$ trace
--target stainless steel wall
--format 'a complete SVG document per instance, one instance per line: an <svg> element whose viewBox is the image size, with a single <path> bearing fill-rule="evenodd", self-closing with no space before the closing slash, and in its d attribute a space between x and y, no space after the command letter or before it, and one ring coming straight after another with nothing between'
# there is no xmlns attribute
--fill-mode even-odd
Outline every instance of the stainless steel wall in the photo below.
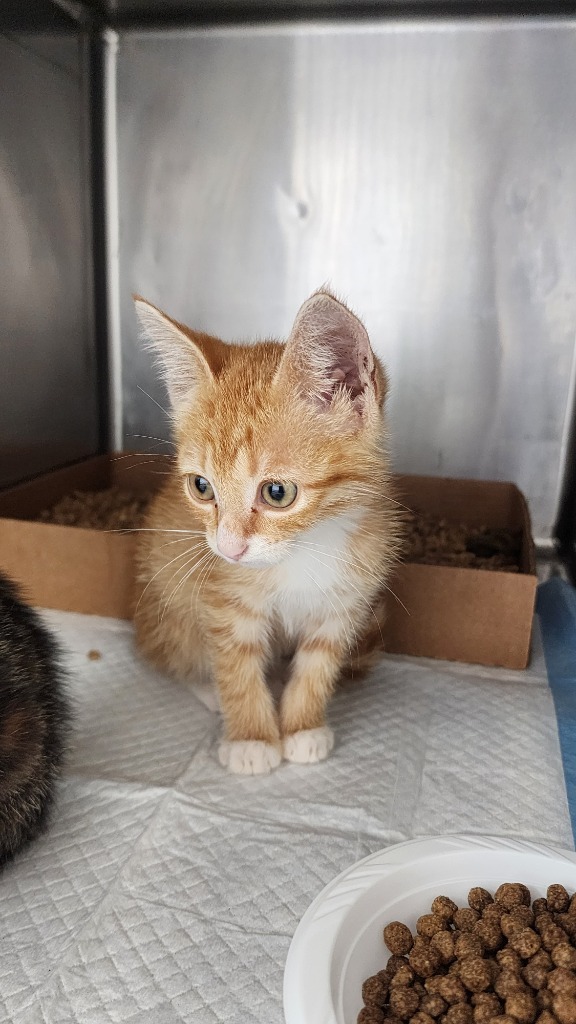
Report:
<svg viewBox="0 0 576 1024"><path fill-rule="evenodd" d="M405 471L516 480L529 497L536 535L547 538L553 525L565 451L575 360L576 298L576 27L569 22L498 21L494 22L345 24L121 35L118 58L119 261L125 441L140 448L139 433L168 437L163 394L148 356L140 348L129 294L135 289L187 323L229 339L286 334L299 303L318 285L328 280L365 319L376 349L388 366L394 386L390 403L396 467Z"/></svg>
<svg viewBox="0 0 576 1024"><path fill-rule="evenodd" d="M47 30L0 37L0 486L96 451L98 428L91 275L90 188L88 164L88 102L84 45L78 33Z"/></svg>

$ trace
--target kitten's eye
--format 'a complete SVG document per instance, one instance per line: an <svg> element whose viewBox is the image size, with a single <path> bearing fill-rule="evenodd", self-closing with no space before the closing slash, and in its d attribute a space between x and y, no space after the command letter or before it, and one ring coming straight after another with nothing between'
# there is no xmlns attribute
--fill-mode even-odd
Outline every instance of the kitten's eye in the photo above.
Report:
<svg viewBox="0 0 576 1024"><path fill-rule="evenodd" d="M202 476L198 475L188 475L188 486L192 496L202 501L210 501L214 499L214 492L212 487L208 480Z"/></svg>
<svg viewBox="0 0 576 1024"><path fill-rule="evenodd" d="M279 482L266 482L261 489L261 496L264 502L273 507L279 507L283 508L287 507L293 503L297 494L297 488L295 484L290 482L281 483Z"/></svg>

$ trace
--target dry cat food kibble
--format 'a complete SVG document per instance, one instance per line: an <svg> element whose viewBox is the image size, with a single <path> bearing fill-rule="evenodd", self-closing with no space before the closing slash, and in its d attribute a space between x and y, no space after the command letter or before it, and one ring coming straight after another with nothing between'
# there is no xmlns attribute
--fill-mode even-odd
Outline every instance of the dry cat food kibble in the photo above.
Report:
<svg viewBox="0 0 576 1024"><path fill-rule="evenodd" d="M503 883L493 895L479 886L469 890L467 907L460 908L446 896L436 896L429 911L418 918L414 935L406 924L394 920L384 927L384 940L391 954L384 968L364 982L362 989L364 1005L357 1018L357 1024L546 1024L576 1024L576 895L571 897L562 884L550 885L546 897L532 900L529 889L521 883Z"/></svg>
<svg viewBox="0 0 576 1024"><path fill-rule="evenodd" d="M102 491L78 491L66 496L53 506L39 514L39 521L60 525L94 529L111 530L134 529L141 524L149 499L119 487L114 486Z"/></svg>
<svg viewBox="0 0 576 1024"><path fill-rule="evenodd" d="M474 527L461 523L453 523L439 516L420 511L407 511L404 516L406 525L406 537L404 545L404 557L407 562L511 572L518 572L520 568L521 532L503 528L492 528L484 526Z"/></svg>

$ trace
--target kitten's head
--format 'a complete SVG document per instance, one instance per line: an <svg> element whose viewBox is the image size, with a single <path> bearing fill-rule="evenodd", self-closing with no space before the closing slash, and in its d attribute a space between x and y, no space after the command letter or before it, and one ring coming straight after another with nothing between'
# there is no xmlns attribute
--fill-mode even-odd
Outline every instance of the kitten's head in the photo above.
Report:
<svg viewBox="0 0 576 1024"><path fill-rule="evenodd" d="M170 394L183 498L204 522L209 546L227 561L260 567L281 561L320 522L345 515L354 520L354 514L380 500L385 460L382 433L382 412L387 380L371 349L365 327L343 304L325 290L314 294L299 310L288 341L235 345L190 330L139 297L135 297L137 313L146 338L156 352Z"/></svg>

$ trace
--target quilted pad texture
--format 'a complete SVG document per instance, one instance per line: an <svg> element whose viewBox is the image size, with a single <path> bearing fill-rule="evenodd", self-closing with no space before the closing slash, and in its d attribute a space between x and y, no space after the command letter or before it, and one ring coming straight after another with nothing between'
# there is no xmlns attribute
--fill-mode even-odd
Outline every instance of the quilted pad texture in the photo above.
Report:
<svg viewBox="0 0 576 1024"><path fill-rule="evenodd" d="M137 658L129 624L51 611L45 617L69 649L68 670L76 711L74 747L50 830L1 875L0 1020L20 1024L177 1024L282 1024L282 975L289 944L297 923L314 896L341 870L385 845L415 837L453 832L507 835L573 848L555 714L537 634L531 669L518 673L389 657L368 683L338 695L330 710L337 743L328 762L306 767L285 763L269 777L230 776L217 762L218 720L186 689L161 677Z"/></svg>

